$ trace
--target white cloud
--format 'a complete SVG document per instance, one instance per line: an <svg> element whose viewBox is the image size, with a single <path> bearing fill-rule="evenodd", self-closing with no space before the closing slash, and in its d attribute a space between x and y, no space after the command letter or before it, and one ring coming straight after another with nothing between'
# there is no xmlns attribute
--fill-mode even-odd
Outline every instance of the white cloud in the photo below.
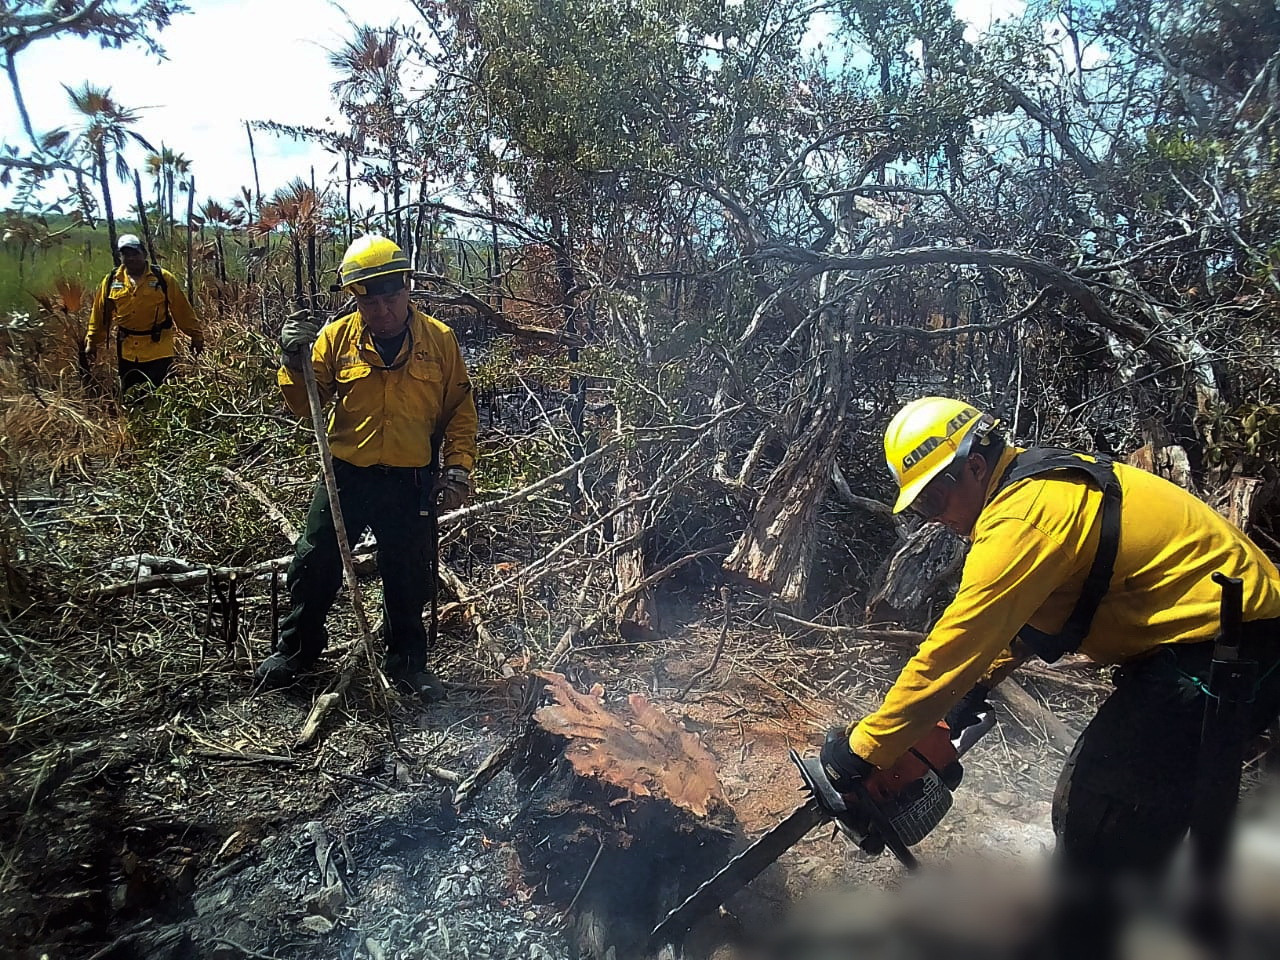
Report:
<svg viewBox="0 0 1280 960"><path fill-rule="evenodd" d="M162 142L192 159L198 198L230 199L254 179L243 121L270 120L323 127L338 116L329 89L335 75L327 61L327 50L336 48L351 34L347 18L335 4L320 0L190 0L194 13L179 17L159 38L169 57L159 62L140 49L102 50L96 42L75 38L39 41L17 57L24 98L37 133L77 123L62 84L75 88L87 80L98 86L108 86L119 103L142 112L136 130L157 146ZM327 178L335 158L315 147L255 130L254 137L264 195L296 176L307 177L313 164L319 181ZM414 23L419 17L407 0L363 0L351 9L357 22L378 26L395 22ZM0 134L6 144L29 145L7 85L0 85ZM131 162L140 162L143 150L128 153Z"/></svg>
<svg viewBox="0 0 1280 960"><path fill-rule="evenodd" d="M967 41L974 42L997 22L1003 20L1018 19L1022 17L1026 7L1025 0L954 0L954 11L957 18L967 24L964 36Z"/></svg>

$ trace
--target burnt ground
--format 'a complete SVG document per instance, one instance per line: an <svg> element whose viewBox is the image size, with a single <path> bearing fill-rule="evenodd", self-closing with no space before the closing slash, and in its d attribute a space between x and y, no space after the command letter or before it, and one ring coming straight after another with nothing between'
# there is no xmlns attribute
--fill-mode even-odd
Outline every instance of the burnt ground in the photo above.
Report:
<svg viewBox="0 0 1280 960"><path fill-rule="evenodd" d="M3 789L4 860L0 863L2 955L16 957L126 957L571 958L563 903L546 902L542 878L525 875L516 853L521 797L505 771L458 812L451 805L453 774L466 776L517 729L525 694L524 670L541 664L517 631L495 631L514 653L500 670L455 617L446 620L438 669L452 684L447 703L427 705L392 697L397 750L367 689L354 690L328 722L318 747L291 748L314 697L332 676L335 652L311 680L285 692L256 692L248 678L264 643L262 598L248 600L244 638L231 649L214 650L202 639L198 604L161 594L114 603L92 648L67 636L62 654L79 660L59 672L56 690L35 669L47 651L23 639L21 619L8 627L18 667L28 669L31 698L17 722L80 732L23 755L7 755ZM639 691L700 738L717 759L724 791L747 836L769 829L802 799L787 749L813 750L830 722L871 707L910 651L865 643L784 638L765 618L733 625L717 669L680 698L690 679L711 662L719 631L719 611L697 612L658 643L593 643L571 649L557 667L581 690L599 682L609 703ZM1001 723L967 758L967 776L944 823L916 849L925 863L956 863L975 851L1005 859L1040 858L1052 844L1048 805L1061 754L1001 709ZM738 906L735 927L749 939L774 927L795 902L850 887L895 888L904 872L890 858L869 859L826 831L813 831ZM1101 674L1076 668L1061 684L1045 679L1031 689L1078 727L1101 687ZM147 634L136 629L162 608L171 623L183 603L191 629ZM691 948L689 956L729 958L745 955L716 945Z"/></svg>

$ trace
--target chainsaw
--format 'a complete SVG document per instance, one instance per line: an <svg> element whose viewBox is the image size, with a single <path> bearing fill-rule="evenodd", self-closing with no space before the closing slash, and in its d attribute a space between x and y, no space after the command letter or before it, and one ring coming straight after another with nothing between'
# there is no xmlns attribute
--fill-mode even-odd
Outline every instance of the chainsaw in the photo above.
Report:
<svg viewBox="0 0 1280 960"><path fill-rule="evenodd" d="M910 847L917 844L935 828L952 805L952 794L964 773L959 760L995 723L995 715L988 711L979 714L979 722L962 729L954 740L947 725L940 723L893 765L878 771L856 785L854 794L841 794L832 786L817 757L802 757L794 748L788 756L798 768L808 799L696 889L685 901L671 911L652 931L648 946L655 951L667 943L676 943L695 922L725 902L815 828L830 823L868 855L880 855L887 849L911 872L919 867Z"/></svg>

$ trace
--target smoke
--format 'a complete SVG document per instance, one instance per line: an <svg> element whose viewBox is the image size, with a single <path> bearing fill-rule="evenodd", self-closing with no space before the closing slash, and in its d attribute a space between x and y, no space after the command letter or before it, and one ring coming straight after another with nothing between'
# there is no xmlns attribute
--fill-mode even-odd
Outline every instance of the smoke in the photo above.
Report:
<svg viewBox="0 0 1280 960"><path fill-rule="evenodd" d="M1223 892L1229 926L1223 939L1207 946L1191 932L1193 896L1186 850L1158 886L1134 886L1108 891L1086 885L1067 885L1054 873L1051 856L995 847L922 869L893 889L858 887L811 896L797 904L785 925L744 953L753 960L1030 960L1067 957L1095 960L1106 954L1111 929L1115 956L1124 960L1258 960L1280 956L1280 805L1273 800L1256 802L1238 824L1232 871Z"/></svg>

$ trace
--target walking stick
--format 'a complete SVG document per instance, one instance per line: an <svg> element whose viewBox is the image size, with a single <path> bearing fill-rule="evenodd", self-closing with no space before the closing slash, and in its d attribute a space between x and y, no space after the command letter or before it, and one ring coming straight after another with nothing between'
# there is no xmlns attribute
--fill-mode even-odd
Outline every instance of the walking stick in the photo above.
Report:
<svg viewBox="0 0 1280 960"><path fill-rule="evenodd" d="M431 461L428 466L420 500L419 514L426 518L428 546L428 597L430 608L428 640L428 650L434 651L438 638L439 616L439 593L440 549L438 516L439 510L435 492L436 482L440 474L440 450L443 443L443 431L436 430L431 439Z"/></svg>

